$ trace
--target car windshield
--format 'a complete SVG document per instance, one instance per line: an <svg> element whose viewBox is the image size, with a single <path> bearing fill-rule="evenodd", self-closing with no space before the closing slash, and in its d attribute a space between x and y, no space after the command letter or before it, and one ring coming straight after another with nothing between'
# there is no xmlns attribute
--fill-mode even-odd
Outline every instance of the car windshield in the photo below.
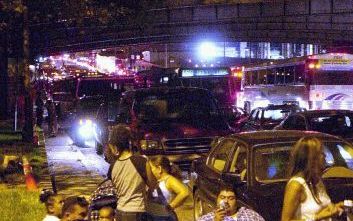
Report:
<svg viewBox="0 0 353 221"><path fill-rule="evenodd" d="M278 143L280 144L275 144L260 146L255 150L255 179L259 182L263 182L263 183L279 181L288 179L289 175L288 172L290 153L290 149L295 144L291 143ZM328 142L323 142L325 155L325 163L326 168L343 168L344 172L338 173L332 173L328 176L333 177L340 176L353 178L353 147L346 143L339 141L326 141Z"/></svg>
<svg viewBox="0 0 353 221"><path fill-rule="evenodd" d="M283 119L291 113L294 112L298 112L302 110L298 107L295 106L291 107L293 106L289 107L279 108L277 110L276 108L270 109L266 109L264 110L264 114L263 116L264 120L279 121L283 120Z"/></svg>
<svg viewBox="0 0 353 221"><path fill-rule="evenodd" d="M290 112L283 112L283 110L265 110L264 113L264 120L274 120L278 121L284 119L287 115Z"/></svg>
<svg viewBox="0 0 353 221"><path fill-rule="evenodd" d="M94 97L90 97L82 99L78 102L78 104L77 109L78 113L83 114L94 113L99 107L102 101L103 97L101 96L96 96Z"/></svg>
<svg viewBox="0 0 353 221"><path fill-rule="evenodd" d="M85 96L106 95L112 94L113 95L118 95L123 92L126 91L126 84L123 83L125 82L118 82L117 80L111 79L99 79L95 80L89 79L91 80L83 80L79 83L78 94L79 97Z"/></svg>
<svg viewBox="0 0 353 221"><path fill-rule="evenodd" d="M166 120L180 120L203 116L208 117L214 116L218 114L218 110L216 106L215 102L212 98L208 93L200 93L200 91L194 91L185 93L180 91L175 92L171 92L155 94L146 94L137 98L136 104L134 107L138 117L141 120L155 121Z"/></svg>
<svg viewBox="0 0 353 221"><path fill-rule="evenodd" d="M318 116L314 116L309 118L309 122L312 130L313 130L330 134L338 135L344 137L351 137L353 134L353 114L336 114L332 113L334 114L327 114Z"/></svg>

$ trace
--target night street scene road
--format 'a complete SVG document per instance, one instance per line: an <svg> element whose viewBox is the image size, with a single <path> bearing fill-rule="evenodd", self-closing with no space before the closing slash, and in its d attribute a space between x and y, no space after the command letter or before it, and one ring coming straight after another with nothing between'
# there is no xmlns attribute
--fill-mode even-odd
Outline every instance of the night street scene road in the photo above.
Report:
<svg viewBox="0 0 353 221"><path fill-rule="evenodd" d="M353 221L353 1L349 0L78 0L1 0L0 8L0 221L264 221L316 220Z"/></svg>

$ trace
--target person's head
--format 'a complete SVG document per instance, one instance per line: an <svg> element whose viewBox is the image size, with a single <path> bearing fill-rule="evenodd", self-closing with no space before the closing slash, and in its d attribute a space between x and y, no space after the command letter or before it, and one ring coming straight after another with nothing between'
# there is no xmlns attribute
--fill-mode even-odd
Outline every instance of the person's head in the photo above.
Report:
<svg viewBox="0 0 353 221"><path fill-rule="evenodd" d="M225 186L223 187L222 187L217 197L217 207L221 207L221 202L223 201L225 205L226 215L230 216L236 213L237 209L237 206L235 192L232 187Z"/></svg>
<svg viewBox="0 0 353 221"><path fill-rule="evenodd" d="M290 174L293 176L299 173L302 173L305 179L311 183L315 184L320 181L321 174L324 168L324 160L325 160L323 151L323 147L322 143L318 138L312 137L303 137L296 143L292 151L291 156L291 164Z"/></svg>
<svg viewBox="0 0 353 221"><path fill-rule="evenodd" d="M114 214L115 216L114 209L112 207L106 206L107 207L102 207L99 211L99 221L114 221Z"/></svg>
<svg viewBox="0 0 353 221"><path fill-rule="evenodd" d="M126 150L130 150L131 131L130 130L125 124L119 124L115 126L114 126L110 132L109 134L108 147L108 154L118 155L120 153Z"/></svg>
<svg viewBox="0 0 353 221"><path fill-rule="evenodd" d="M57 194L50 190L45 189L41 192L40 197L40 202L44 203L46 207L47 213L54 216L61 217L62 212L63 200L64 200L63 196Z"/></svg>
<svg viewBox="0 0 353 221"><path fill-rule="evenodd" d="M152 157L150 159L151 170L154 176L158 179L163 175L163 173L169 174L175 177L180 179L181 178L181 174L179 170L176 165L171 163L167 157L159 155Z"/></svg>
<svg viewBox="0 0 353 221"><path fill-rule="evenodd" d="M84 220L88 213L88 204L87 200L84 197L72 196L70 197L69 197L64 200L64 204L62 210L62 221L71 221Z"/></svg>

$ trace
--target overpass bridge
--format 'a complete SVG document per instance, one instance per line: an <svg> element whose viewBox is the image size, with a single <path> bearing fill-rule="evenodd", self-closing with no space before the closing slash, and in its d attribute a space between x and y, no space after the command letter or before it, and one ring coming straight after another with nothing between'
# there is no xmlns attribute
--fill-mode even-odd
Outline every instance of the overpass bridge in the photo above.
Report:
<svg viewBox="0 0 353 221"><path fill-rule="evenodd" d="M84 20L84 24L79 27L74 25L68 25L65 21L45 24L30 25L32 55L53 53L63 51L77 51L110 47L129 44L150 43L154 42L167 43L191 41L196 38L204 38L209 37L229 41L296 43L310 43L328 45L349 45L353 43L353 0L274 0L269 2L259 2L244 4L197 5L171 8L151 9L146 12L140 24L123 19L115 22L109 22L104 25L95 23L98 18L88 18Z"/></svg>

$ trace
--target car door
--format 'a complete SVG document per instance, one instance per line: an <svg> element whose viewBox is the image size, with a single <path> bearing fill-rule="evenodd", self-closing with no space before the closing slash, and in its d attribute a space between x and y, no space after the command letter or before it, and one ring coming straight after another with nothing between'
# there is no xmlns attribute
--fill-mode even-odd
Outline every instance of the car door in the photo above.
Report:
<svg viewBox="0 0 353 221"><path fill-rule="evenodd" d="M198 174L197 183L197 189L198 193L202 199L204 207L202 212L206 213L213 210L216 202L217 195L222 184L221 176L223 172L227 170L228 166L229 159L233 151L234 144L234 140L229 138L225 138L225 139L218 143L216 147L212 149L202 169L202 172Z"/></svg>
<svg viewBox="0 0 353 221"><path fill-rule="evenodd" d="M238 140L234 146L234 151L232 155L229 159L229 167L226 172L234 174L240 175L241 181L243 182L242 184L235 187L237 199L237 204L239 207L246 206L244 207L249 207L249 206L246 199L248 198L248 189L247 187L251 176L249 174L251 171L249 165L250 159L249 157L250 155L246 144L242 142L239 141ZM233 184L232 183L228 183L228 185L232 186Z"/></svg>

